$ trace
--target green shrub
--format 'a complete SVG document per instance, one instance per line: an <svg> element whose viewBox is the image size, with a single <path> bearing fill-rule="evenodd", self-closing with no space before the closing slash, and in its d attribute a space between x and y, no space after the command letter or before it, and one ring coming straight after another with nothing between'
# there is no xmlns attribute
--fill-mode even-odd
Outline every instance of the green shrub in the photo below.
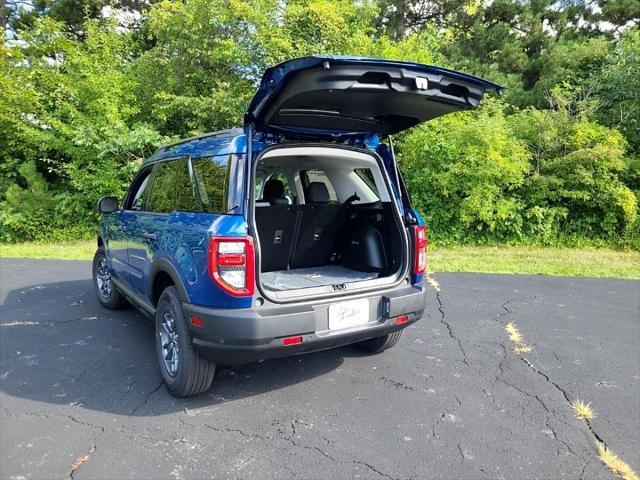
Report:
<svg viewBox="0 0 640 480"><path fill-rule="evenodd" d="M398 147L398 155L401 167L405 174L415 205L425 216L434 240L442 239L488 241L492 239L503 241L520 238L524 235L524 203L513 193L525 182L525 175L529 167L529 155L523 143L514 137L506 120L502 104L489 101L485 107L478 111L453 114L431 122L415 129L405 135Z"/></svg>
<svg viewBox="0 0 640 480"><path fill-rule="evenodd" d="M57 200L56 195L49 191L49 187L44 177L37 171L34 161L22 165L18 170L24 187L17 184L10 185L6 192L4 201L0 205L0 241L12 242L26 240L36 240L45 238L50 231L51 227L57 223L55 213Z"/></svg>

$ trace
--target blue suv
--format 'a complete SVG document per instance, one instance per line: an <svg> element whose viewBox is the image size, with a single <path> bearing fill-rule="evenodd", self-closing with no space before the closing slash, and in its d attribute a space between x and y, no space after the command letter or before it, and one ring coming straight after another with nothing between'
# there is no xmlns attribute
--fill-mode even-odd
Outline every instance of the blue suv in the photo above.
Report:
<svg viewBox="0 0 640 480"><path fill-rule="evenodd" d="M156 348L160 371L171 393L188 397L208 390L213 380L216 365L233 365L353 344L368 352L377 353L396 345L404 328L422 317L426 304L425 275L427 238L424 221L413 208L394 156L391 135L444 114L477 107L486 90L500 90L500 86L469 75L426 65L365 58L314 56L288 61L267 70L245 116L245 128L202 135L162 147L144 163L121 204L115 197L103 197L97 206L102 215L93 267L94 286L101 305L115 309L131 303L155 320Z"/></svg>

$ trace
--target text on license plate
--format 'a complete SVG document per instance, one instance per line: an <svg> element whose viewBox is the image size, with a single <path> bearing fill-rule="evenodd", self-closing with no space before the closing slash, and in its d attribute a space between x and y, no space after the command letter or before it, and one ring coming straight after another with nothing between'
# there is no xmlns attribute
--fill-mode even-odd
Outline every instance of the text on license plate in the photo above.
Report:
<svg viewBox="0 0 640 480"><path fill-rule="evenodd" d="M329 330L340 330L365 324L369 322L369 303L368 299L360 299L329 305Z"/></svg>

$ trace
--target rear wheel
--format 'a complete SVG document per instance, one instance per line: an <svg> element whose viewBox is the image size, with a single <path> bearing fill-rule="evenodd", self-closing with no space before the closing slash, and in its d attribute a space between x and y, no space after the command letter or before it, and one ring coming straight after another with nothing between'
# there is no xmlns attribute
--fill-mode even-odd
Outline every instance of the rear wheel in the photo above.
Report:
<svg viewBox="0 0 640 480"><path fill-rule="evenodd" d="M113 283L108 266L104 247L100 246L97 250L94 256L93 265L93 281L95 290L99 301L101 305L109 309L118 309L128 306L128 302L124 297L117 289Z"/></svg>
<svg viewBox="0 0 640 480"><path fill-rule="evenodd" d="M193 396L207 391L211 386L215 372L215 364L209 362L198 355L193 348L191 335L186 325L179 296L174 286L169 286L164 290L159 299L156 311L155 327L156 333L156 348L159 365L162 376L170 392L179 397Z"/></svg>
<svg viewBox="0 0 640 480"><path fill-rule="evenodd" d="M402 334L402 330L390 334L384 335L370 339L356 343L355 346L360 349L369 353L379 353L396 345L400 339Z"/></svg>

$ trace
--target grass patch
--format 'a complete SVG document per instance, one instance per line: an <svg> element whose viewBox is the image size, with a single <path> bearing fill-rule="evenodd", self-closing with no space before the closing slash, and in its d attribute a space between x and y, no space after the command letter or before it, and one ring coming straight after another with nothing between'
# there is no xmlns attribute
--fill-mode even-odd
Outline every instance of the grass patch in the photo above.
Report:
<svg viewBox="0 0 640 480"><path fill-rule="evenodd" d="M596 440L596 444L599 460L615 475L624 480L640 480L635 471L625 462L621 459L601 441ZM591 430L590 423L595 416L594 412L590 404L578 399L574 399L570 404L577 418L586 422Z"/></svg>
<svg viewBox="0 0 640 480"><path fill-rule="evenodd" d="M595 416L590 404L578 399L571 401L571 406L577 418L582 420L591 421Z"/></svg>
<svg viewBox="0 0 640 480"><path fill-rule="evenodd" d="M625 480L639 480L639 478L635 471L627 464L622 460L611 450L607 446L600 442L598 442L597 446L599 458L609 469L613 473L617 476Z"/></svg>
<svg viewBox="0 0 640 480"><path fill-rule="evenodd" d="M517 274L537 274L567 276L640 279L640 251L623 251L606 248L533 247L519 246L520 247L453 246L451 247L435 247L430 249L428 262L429 270L433 272L471 272Z"/></svg>
<svg viewBox="0 0 640 480"><path fill-rule="evenodd" d="M431 248L429 252L429 270L433 272L463 272L562 275L568 276L640 279L640 251L622 251L605 248L501 247L483 247L453 246ZM25 258L91 260L96 248L95 239L52 243L38 243L0 244L0 258ZM432 287L439 289L437 282Z"/></svg>
<svg viewBox="0 0 640 480"><path fill-rule="evenodd" d="M530 353L533 351L533 347L525 343L524 338L517 327L514 323L510 322L505 327L509 340L514 343L514 351L517 355L521 355L526 353Z"/></svg>
<svg viewBox="0 0 640 480"><path fill-rule="evenodd" d="M0 258L25 258L48 259L81 260L91 260L97 248L97 244L95 240L83 240L81 241L75 241L51 243L41 243L31 242L15 244L0 244Z"/></svg>

